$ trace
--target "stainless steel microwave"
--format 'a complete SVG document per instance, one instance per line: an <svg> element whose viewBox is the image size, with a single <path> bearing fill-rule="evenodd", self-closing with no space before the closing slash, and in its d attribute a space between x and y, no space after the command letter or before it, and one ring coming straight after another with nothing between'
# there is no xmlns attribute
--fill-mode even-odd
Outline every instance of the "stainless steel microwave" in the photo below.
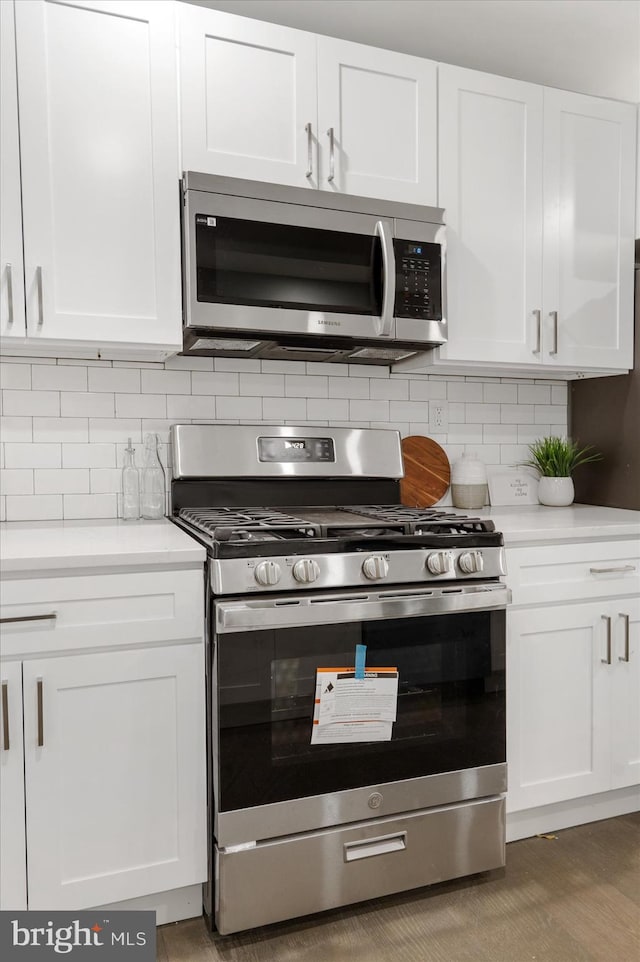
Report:
<svg viewBox="0 0 640 962"><path fill-rule="evenodd" d="M444 211L431 208L188 172L182 179L182 235L184 334L184 354L192 354L376 364L390 364L447 341Z"/></svg>

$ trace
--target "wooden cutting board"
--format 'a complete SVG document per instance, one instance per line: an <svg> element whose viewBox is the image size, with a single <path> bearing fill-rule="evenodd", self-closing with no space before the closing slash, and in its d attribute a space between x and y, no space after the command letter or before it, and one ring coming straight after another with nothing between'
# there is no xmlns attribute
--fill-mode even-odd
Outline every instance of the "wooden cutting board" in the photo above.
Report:
<svg viewBox="0 0 640 962"><path fill-rule="evenodd" d="M403 438L401 443L404 465L404 478L399 482L402 505L414 507L429 507L441 499L449 488L451 474L449 461L446 452L437 442L422 436L411 436Z"/></svg>

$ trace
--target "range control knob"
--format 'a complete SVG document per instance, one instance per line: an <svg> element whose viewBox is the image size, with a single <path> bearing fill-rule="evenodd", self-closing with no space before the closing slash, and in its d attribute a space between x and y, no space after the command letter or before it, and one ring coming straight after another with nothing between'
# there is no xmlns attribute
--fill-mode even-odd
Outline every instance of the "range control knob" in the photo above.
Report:
<svg viewBox="0 0 640 962"><path fill-rule="evenodd" d="M279 582L281 574L281 569L278 563L273 561L262 561L256 566L254 574L255 579L260 585L267 586L275 585Z"/></svg>
<svg viewBox="0 0 640 962"><path fill-rule="evenodd" d="M481 552L475 550L462 553L458 559L458 566L461 572L468 574L482 572L483 568L483 558Z"/></svg>
<svg viewBox="0 0 640 962"><path fill-rule="evenodd" d="M320 568L316 561L311 559L301 559L294 563L292 570L293 576L296 581L302 583L312 583L316 581L320 574Z"/></svg>
<svg viewBox="0 0 640 962"><path fill-rule="evenodd" d="M372 555L365 559L362 566L362 571L366 578L373 581L383 579L388 575L389 569L388 561L382 555Z"/></svg>
<svg viewBox="0 0 640 962"><path fill-rule="evenodd" d="M428 569L432 574L437 575L445 574L451 572L453 568L453 558L451 552L437 552L429 554L426 561L426 565Z"/></svg>

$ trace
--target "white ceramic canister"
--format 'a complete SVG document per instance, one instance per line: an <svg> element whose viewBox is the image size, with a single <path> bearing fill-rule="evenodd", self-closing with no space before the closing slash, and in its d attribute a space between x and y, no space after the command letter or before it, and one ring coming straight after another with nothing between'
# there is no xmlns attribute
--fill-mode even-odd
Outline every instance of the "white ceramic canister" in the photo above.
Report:
<svg viewBox="0 0 640 962"><path fill-rule="evenodd" d="M455 507L467 509L480 509L487 503L487 479L486 468L484 464L475 453L465 453L452 465L451 482L452 503Z"/></svg>

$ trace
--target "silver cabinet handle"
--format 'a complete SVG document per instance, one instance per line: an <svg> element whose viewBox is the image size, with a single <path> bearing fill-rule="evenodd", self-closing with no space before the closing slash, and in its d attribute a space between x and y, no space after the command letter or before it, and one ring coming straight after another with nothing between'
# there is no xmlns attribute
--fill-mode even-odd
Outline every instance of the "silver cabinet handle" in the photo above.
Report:
<svg viewBox="0 0 640 962"><path fill-rule="evenodd" d="M41 265L36 268L36 280L38 300L38 326L42 326L44 322L43 293L43 270Z"/></svg>
<svg viewBox="0 0 640 962"><path fill-rule="evenodd" d="M619 573L629 571L636 571L636 566L627 563L626 565L610 567L590 567L589 570L591 574L614 573Z"/></svg>
<svg viewBox="0 0 640 962"><path fill-rule="evenodd" d="M348 862L396 851L403 851L407 849L407 832L403 831L396 834L344 843L344 861Z"/></svg>
<svg viewBox="0 0 640 962"><path fill-rule="evenodd" d="M602 614L601 618L606 622L607 627L606 631L607 647L607 657L602 659L601 662L608 665L612 665L612 634L611 617Z"/></svg>
<svg viewBox="0 0 640 962"><path fill-rule="evenodd" d="M396 273L392 232L390 222L381 220L376 223L376 233L381 242L383 266L383 298L380 329L377 333L381 336L390 336L392 330L395 299Z"/></svg>
<svg viewBox="0 0 640 962"><path fill-rule="evenodd" d="M327 135L329 136L330 154L329 163L329 169L328 182L333 182L335 177L335 149L334 128L330 127L327 131Z"/></svg>
<svg viewBox="0 0 640 962"><path fill-rule="evenodd" d="M0 618L0 624L19 623L35 621L56 620L57 616L56 611L51 613L27 616L8 617Z"/></svg>
<svg viewBox="0 0 640 962"><path fill-rule="evenodd" d="M553 350L549 351L550 356L555 356L558 352L558 311L553 311L549 312L549 316L553 318L554 328L554 345Z"/></svg>
<svg viewBox="0 0 640 962"><path fill-rule="evenodd" d="M43 707L43 682L40 677L37 681L37 747L43 747L44 743L44 730Z"/></svg>
<svg viewBox="0 0 640 962"><path fill-rule="evenodd" d="M7 262L5 269L6 270L7 286L8 325L12 325L14 321L13 287L12 274L12 264Z"/></svg>
<svg viewBox="0 0 640 962"><path fill-rule="evenodd" d="M535 355L539 355L541 350L541 310L537 309L532 312L536 320L536 348L531 352Z"/></svg>
<svg viewBox="0 0 640 962"><path fill-rule="evenodd" d="M3 750L7 752L10 748L9 723L8 696L8 682L2 682L2 713L3 735Z"/></svg>
<svg viewBox="0 0 640 962"><path fill-rule="evenodd" d="M308 122L305 126L305 130L307 134L307 169L305 174L306 178L311 178L313 174L312 140L312 124Z"/></svg>
<svg viewBox="0 0 640 962"><path fill-rule="evenodd" d="M625 633L624 637L625 643L625 652L623 656L619 656L619 661L630 663L630 618L629 614L623 613L619 613L619 617L623 618L625 625Z"/></svg>

